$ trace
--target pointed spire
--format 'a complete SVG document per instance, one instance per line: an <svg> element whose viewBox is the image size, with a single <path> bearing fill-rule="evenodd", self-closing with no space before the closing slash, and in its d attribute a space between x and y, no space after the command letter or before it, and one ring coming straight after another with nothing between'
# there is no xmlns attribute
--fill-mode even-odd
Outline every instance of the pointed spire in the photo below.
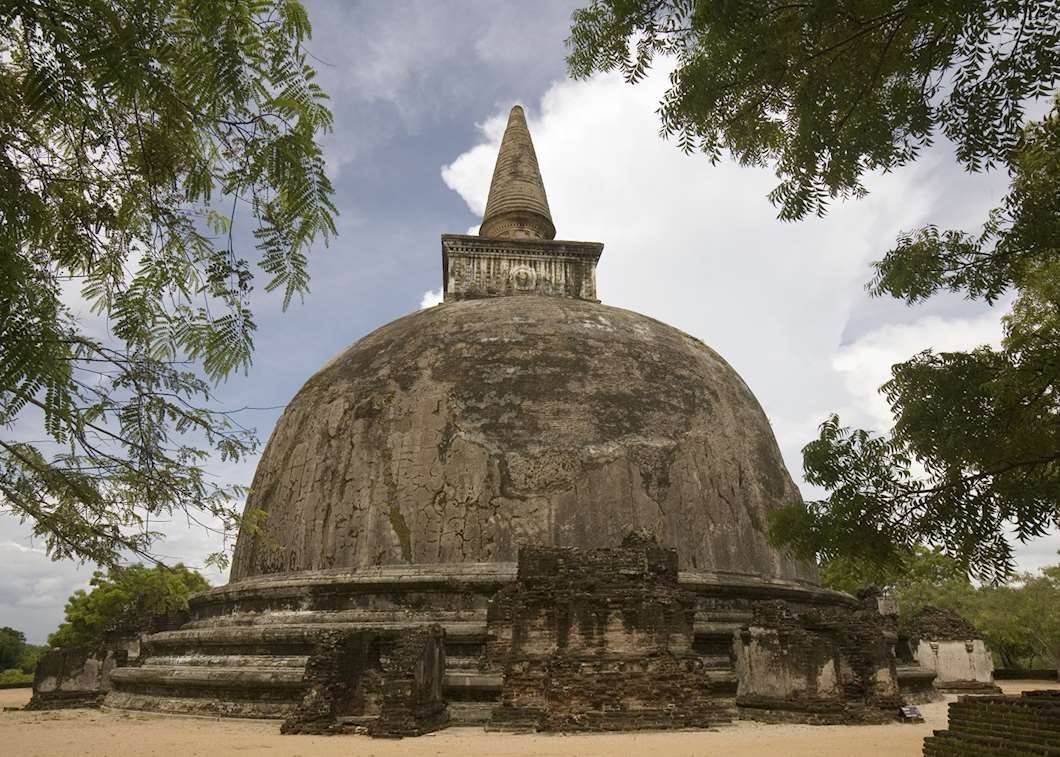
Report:
<svg viewBox="0 0 1060 757"><path fill-rule="evenodd" d="M540 171L523 110L519 105L512 108L501 144L493 176L487 204L479 235L485 237L554 239L555 232Z"/></svg>

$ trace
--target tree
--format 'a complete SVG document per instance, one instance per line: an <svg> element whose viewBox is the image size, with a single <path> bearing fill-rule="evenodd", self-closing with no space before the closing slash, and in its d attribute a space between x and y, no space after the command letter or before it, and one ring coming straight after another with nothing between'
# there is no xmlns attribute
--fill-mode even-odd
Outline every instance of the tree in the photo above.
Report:
<svg viewBox="0 0 1060 757"><path fill-rule="evenodd" d="M156 522L177 510L202 523L215 518L230 527L239 516L231 503L242 489L211 481L201 466L208 458L239 459L255 448L254 434L212 403L213 384L250 365L255 327L250 305L255 263L266 275L265 289L281 291L283 307L308 290L307 254L314 242L334 235L335 207L317 136L331 127L331 116L302 46L311 31L305 11L295 0L9 0L0 4L0 418L6 438L0 440L0 506L31 524L54 558L72 557L113 566L130 552L150 557ZM249 217L255 249L238 244L237 217Z"/></svg>
<svg viewBox="0 0 1060 757"><path fill-rule="evenodd" d="M886 568L923 542L937 544L976 575L998 581L1013 570L1013 552L1005 533L1013 523L1018 539L1028 539L1060 526L1060 261L1060 112L1056 107L1039 123L1026 125L1023 111L1028 100L1050 94L1060 78L1060 4L1054 1L930 3L911 0L715 3L704 0L596 0L574 15L568 62L574 76L618 68L631 83L642 79L656 55L673 55L676 65L660 108L663 135L673 135L685 151L701 150L716 162L726 150L744 165L773 165L781 182L771 194L784 220L824 213L831 199L863 196L865 172L894 169L913 160L939 133L953 142L957 160L971 171L1003 165L1012 176L1009 194L976 234L927 226L902 235L876 265L870 292L916 303L943 289L991 302L1010 292L1015 296L1000 350L984 347L965 353L923 353L893 367L893 379L883 387L897 422L886 436L844 427L835 415L822 424L819 438L804 449L806 479L830 492L826 500L788 505L772 520L772 538L803 557L829 560L852 554Z"/></svg>
<svg viewBox="0 0 1060 757"><path fill-rule="evenodd" d="M1 627L0 632L0 683L25 683L32 682L32 675L42 648L26 642L24 633L10 627Z"/></svg>
<svg viewBox="0 0 1060 757"><path fill-rule="evenodd" d="M97 570L92 577L90 591L78 590L68 599L65 609L65 620L48 638L48 644L53 647L99 643L108 632L134 631L148 627L154 617L167 615L187 608L189 595L209 588L208 582L197 572L178 564L172 567L159 565L149 568L139 565L110 568L106 574Z"/></svg>
<svg viewBox="0 0 1060 757"><path fill-rule="evenodd" d="M838 557L822 562L820 568L822 585L853 594L864 587L875 586L897 599L902 614L911 615L926 605L932 605L960 612L966 611L976 588L956 560L936 549L918 546L903 555L900 564L882 566L877 563L849 557Z"/></svg>
<svg viewBox="0 0 1060 757"><path fill-rule="evenodd" d="M23 656L27 645L24 633L13 628L7 626L0 628L0 671L18 667Z"/></svg>

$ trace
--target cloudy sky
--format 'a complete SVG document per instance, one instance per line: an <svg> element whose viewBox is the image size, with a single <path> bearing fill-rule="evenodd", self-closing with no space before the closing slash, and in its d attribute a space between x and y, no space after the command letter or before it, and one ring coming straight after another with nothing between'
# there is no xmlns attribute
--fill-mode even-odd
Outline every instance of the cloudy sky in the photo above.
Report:
<svg viewBox="0 0 1060 757"><path fill-rule="evenodd" d="M835 207L827 217L785 225L765 197L776 181L768 171L711 164L659 139L655 106L667 82L665 66L635 88L610 75L576 83L565 76L564 41L577 0L485 3L473 0L363 2L308 0L319 80L333 98L336 130L325 139L328 164L336 186L340 237L312 258L312 293L283 315L276 297L261 296L256 306L259 326L254 369L218 389L226 408L269 408L240 414L266 440L283 406L316 369L350 343L390 320L437 300L440 286L440 233L465 233L480 221L504 120L515 102L525 106L559 238L604 242L598 277L600 297L607 304L633 309L677 326L716 348L747 381L767 411L793 477L801 477L801 450L828 412L839 412L845 423L883 430L890 424L889 408L876 391L893 364L924 348L961 349L998 340L1004 303L994 309L944 296L915 308L866 296L871 264L901 231L929 221L945 226L974 227L1005 191L1005 176L965 174L943 144L913 166L869 180L869 198ZM92 566L50 562L22 524L0 515L0 554L6 577L0 584L0 624L24 629L31 641L41 641L61 621L64 598L90 578ZM195 566L219 546L216 537L176 521L161 552ZM1055 561L1060 536L1016 547L1026 570ZM215 471L218 475L249 484L255 460Z"/></svg>

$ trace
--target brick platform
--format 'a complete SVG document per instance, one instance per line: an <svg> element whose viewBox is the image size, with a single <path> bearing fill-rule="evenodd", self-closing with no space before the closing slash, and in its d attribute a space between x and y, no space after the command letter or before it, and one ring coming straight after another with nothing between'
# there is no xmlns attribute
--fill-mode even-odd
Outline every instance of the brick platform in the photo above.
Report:
<svg viewBox="0 0 1060 757"><path fill-rule="evenodd" d="M925 739L923 757L1060 757L1060 691L1025 692L1022 696L963 696L949 706L949 727Z"/></svg>

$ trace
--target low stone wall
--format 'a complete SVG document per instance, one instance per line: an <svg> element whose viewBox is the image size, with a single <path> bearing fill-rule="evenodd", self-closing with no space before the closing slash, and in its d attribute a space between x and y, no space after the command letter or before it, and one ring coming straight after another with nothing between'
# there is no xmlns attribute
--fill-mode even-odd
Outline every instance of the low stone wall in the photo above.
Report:
<svg viewBox="0 0 1060 757"><path fill-rule="evenodd" d="M676 551L634 542L624 547L595 549L525 547L519 551L518 583L499 592L489 607L487 658L503 666L502 700L489 722L492 728L556 731L615 730L705 727L730 718L731 714L715 700L702 660L692 649L696 597L678 586Z"/></svg>
<svg viewBox="0 0 1060 757"><path fill-rule="evenodd" d="M109 677L112 670L126 663L126 651L94 647L67 647L46 652L38 660L33 683L33 695L27 709L52 709L72 707L98 707L111 687Z"/></svg>
<svg viewBox="0 0 1060 757"><path fill-rule="evenodd" d="M753 621L738 634L736 645L736 670L739 682L736 701L742 717L772 722L843 723L885 722L895 720L903 703L899 690L896 665L892 649L895 635L874 605L858 609L822 608L794 611L781 601L756 606Z"/></svg>
<svg viewBox="0 0 1060 757"><path fill-rule="evenodd" d="M382 737L415 736L444 727L448 721L443 691L445 669L444 632L438 625L421 629L398 631L372 630L335 631L323 634L306 664L304 679L306 687L302 702L280 728L284 734L339 734L359 731Z"/></svg>
<svg viewBox="0 0 1060 757"><path fill-rule="evenodd" d="M937 731L925 740L923 754L927 757L1060 757L1060 691L1025 692L1022 696L963 696L949 706L948 730Z"/></svg>

